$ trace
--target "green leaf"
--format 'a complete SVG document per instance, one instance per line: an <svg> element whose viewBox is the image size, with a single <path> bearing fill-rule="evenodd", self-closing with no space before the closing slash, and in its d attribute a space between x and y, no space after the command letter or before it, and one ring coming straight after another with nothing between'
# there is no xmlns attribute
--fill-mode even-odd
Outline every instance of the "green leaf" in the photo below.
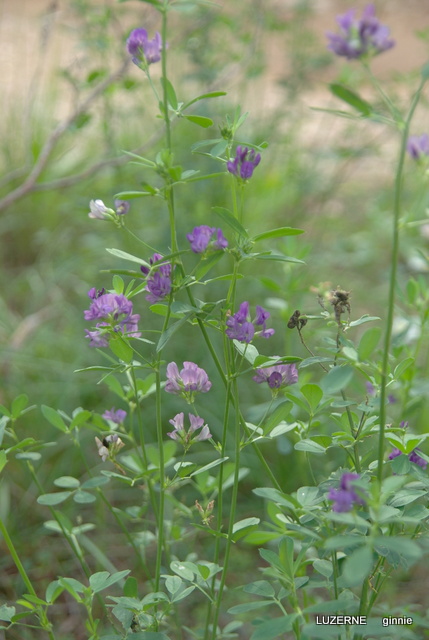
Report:
<svg viewBox="0 0 429 640"><path fill-rule="evenodd" d="M343 389L349 384L353 376L353 368L348 365L343 366L336 366L331 369L326 376L322 379L321 386L325 393L330 394L334 394Z"/></svg>
<svg viewBox="0 0 429 640"><path fill-rule="evenodd" d="M116 294L120 295L123 293L124 289L124 282L122 278L118 275L114 275L112 279L112 281L113 287L116 293Z"/></svg>
<svg viewBox="0 0 429 640"><path fill-rule="evenodd" d="M173 109L173 110L177 110L178 106L178 102L177 98L176 93L172 84L168 79L169 78L162 78L162 83L165 84L167 97L167 100Z"/></svg>
<svg viewBox="0 0 429 640"><path fill-rule="evenodd" d="M152 196L157 193L155 189L151 189L146 191L126 191L120 192L115 195L117 199L126 200L136 199L142 197ZM115 250L105 249L116 256L117 254L113 252L119 252L119 250ZM143 260L139 264L145 264ZM129 258L125 258L123 259L132 260ZM131 261L137 262L137 260L133 260ZM123 257L122 255L117 257ZM125 253L124 251L120 253Z"/></svg>
<svg viewBox="0 0 429 640"><path fill-rule="evenodd" d="M223 252L219 251L214 253L213 253L203 260L199 264L195 272L195 280L199 281L223 258Z"/></svg>
<svg viewBox="0 0 429 640"><path fill-rule="evenodd" d="M394 378L399 379L402 375L414 362L414 358L410 357L408 357L399 363L396 367L394 371Z"/></svg>
<svg viewBox="0 0 429 640"><path fill-rule="evenodd" d="M125 578L130 572L130 570L123 570L110 575L109 572L105 571L98 572L89 577L89 583L93 593L97 593L107 588L117 582Z"/></svg>
<svg viewBox="0 0 429 640"><path fill-rule="evenodd" d="M333 572L333 569L332 562L327 560L320 559L316 559L313 563L313 566L316 571L325 577L329 579Z"/></svg>
<svg viewBox="0 0 429 640"><path fill-rule="evenodd" d="M300 390L302 394L306 399L310 407L312 413L314 414L315 411L323 397L323 391L318 385L309 383L303 386Z"/></svg>
<svg viewBox="0 0 429 640"><path fill-rule="evenodd" d="M273 551L267 549L259 549L259 553L262 558L269 564L274 568L281 572L283 575L284 569L283 565L280 560L279 556Z"/></svg>
<svg viewBox="0 0 429 640"><path fill-rule="evenodd" d="M388 551L398 554L406 563L409 566L416 563L422 557L423 553L418 544L414 541L405 537L379 536L374 539L374 544L377 551L380 555L386 556Z"/></svg>
<svg viewBox="0 0 429 640"><path fill-rule="evenodd" d="M184 110L196 102L205 99L209 99L223 96L227 95L227 93L223 91L213 91L215 92L211 92L200 95L190 101L186 103L182 106L182 110Z"/></svg>
<svg viewBox="0 0 429 640"><path fill-rule="evenodd" d="M207 128L213 125L214 123L212 119L207 117L196 115L184 115L183 117L194 124L195 124L203 128Z"/></svg>
<svg viewBox="0 0 429 640"><path fill-rule="evenodd" d="M106 248L106 251L115 256L125 260L137 263L141 266L145 266L150 269L150 265L141 258L138 257L118 249L112 248Z"/></svg>
<svg viewBox="0 0 429 640"><path fill-rule="evenodd" d="M15 614L16 609L12 606L9 606L5 604L4 604L0 606L0 620L3 621L7 622L11 622L12 618Z"/></svg>
<svg viewBox="0 0 429 640"><path fill-rule="evenodd" d="M395 493L394 497L389 501L389 505L393 507L399 507L413 502L427 493L426 491L414 488L408 487L410 488L405 488Z"/></svg>
<svg viewBox="0 0 429 640"><path fill-rule="evenodd" d="M290 262L295 263L304 264L304 261L293 257L284 255L280 253L270 252L269 253L249 254L243 259L253 259L267 261L271 261Z"/></svg>
<svg viewBox="0 0 429 640"><path fill-rule="evenodd" d="M348 104L354 108L358 111L364 116L369 116L372 112L372 108L370 104L366 101L362 99L359 95L342 85L334 83L329 85L331 90L332 94Z"/></svg>
<svg viewBox="0 0 429 640"><path fill-rule="evenodd" d="M227 613L231 614L231 615L243 613L271 605L273 604L273 600L265 600L263 601L256 601L234 606L228 609Z"/></svg>
<svg viewBox="0 0 429 640"><path fill-rule="evenodd" d="M171 602L178 602L184 599L194 591L196 587L197 586L193 585L186 588L172 597Z"/></svg>
<svg viewBox="0 0 429 640"><path fill-rule="evenodd" d="M124 362L129 363L132 361L134 353L132 348L124 338L118 334L115 336L110 338L109 342L109 346L111 350L118 358Z"/></svg>
<svg viewBox="0 0 429 640"><path fill-rule="evenodd" d="M63 476L54 480L54 484L59 487L69 489L75 489L80 486L80 482L76 478L69 476Z"/></svg>
<svg viewBox="0 0 429 640"><path fill-rule="evenodd" d="M0 473L7 463L7 459L6 452L3 450L1 450L0 453Z"/></svg>
<svg viewBox="0 0 429 640"><path fill-rule="evenodd" d="M427 81L429 78L429 62L426 62L421 69L421 73L423 80Z"/></svg>
<svg viewBox="0 0 429 640"><path fill-rule="evenodd" d="M64 589L60 584L58 580L56 580L51 582L48 586L46 590L45 597L47 602L49 603L53 603L59 596L64 590Z"/></svg>
<svg viewBox="0 0 429 640"><path fill-rule="evenodd" d="M235 348L241 356L244 356L247 361L252 365L253 365L255 361L259 354L258 350L254 345L240 342L234 339L233 342Z"/></svg>
<svg viewBox="0 0 429 640"><path fill-rule="evenodd" d="M274 428L282 422L284 422L286 418L289 414L294 404L287 400L282 402L281 402L266 420L263 426L265 433L271 432Z"/></svg>
<svg viewBox="0 0 429 640"><path fill-rule="evenodd" d="M173 595L180 590L179 589L182 587L183 582L181 578L177 575L173 576L169 576L166 578L165 585L166 588L172 596Z"/></svg>
<svg viewBox="0 0 429 640"><path fill-rule="evenodd" d="M232 537L233 541L237 541L239 539L243 537L248 533L256 528L256 527L260 522L260 518L254 517L249 517L234 523L232 533Z"/></svg>
<svg viewBox="0 0 429 640"><path fill-rule="evenodd" d="M59 413L54 409L45 405L41 406L42 413L47 420L55 427L65 433L69 430L68 429L63 419Z"/></svg>
<svg viewBox="0 0 429 640"><path fill-rule="evenodd" d="M105 476L94 476L83 483L81 486L82 489L90 489L100 487L105 485L110 482L109 478Z"/></svg>
<svg viewBox="0 0 429 640"><path fill-rule="evenodd" d="M290 227L283 227L275 229L259 234L250 239L254 242L257 242L263 240L275 237L283 237L287 236L298 235L304 233L304 230Z"/></svg>
<svg viewBox="0 0 429 640"><path fill-rule="evenodd" d="M189 562L182 563L178 561L173 561L170 565L171 570L186 581L194 581L194 572L189 566Z"/></svg>
<svg viewBox="0 0 429 640"><path fill-rule="evenodd" d="M257 488L253 490L254 494L277 504L287 507L287 508L295 510L298 504L291 498L287 495L282 493L276 489L270 487L268 488Z"/></svg>
<svg viewBox="0 0 429 640"><path fill-rule="evenodd" d="M71 491L65 491L63 492L51 493L43 494L37 498L37 502L42 505L51 506L59 504L65 501L72 493Z"/></svg>
<svg viewBox="0 0 429 640"><path fill-rule="evenodd" d="M370 573L374 562L372 550L368 546L364 546L352 552L345 560L342 578L345 585L350 587L362 584L365 579Z"/></svg>
<svg viewBox="0 0 429 640"><path fill-rule="evenodd" d="M358 349L358 355L361 362L368 360L371 355L373 351L377 346L381 336L381 327L374 327L367 330L363 335L360 341Z"/></svg>
<svg viewBox="0 0 429 640"><path fill-rule="evenodd" d="M258 625L251 637L250 640L270 640L284 634L288 631L292 629L292 625L298 614L293 614L277 618L273 618Z"/></svg>
<svg viewBox="0 0 429 640"><path fill-rule="evenodd" d="M167 330L162 333L156 348L156 352L159 353L165 346L171 338L177 331L181 327L184 325L193 314L191 312L176 322L169 326Z"/></svg>
<svg viewBox="0 0 429 640"><path fill-rule="evenodd" d="M238 236L245 239L249 239L248 233L244 228L229 210L225 208L216 206L212 208L218 216L236 232Z"/></svg>
<svg viewBox="0 0 429 640"><path fill-rule="evenodd" d="M85 491L79 490L73 495L73 499L76 503L83 504L87 504L92 503L96 501L96 497L92 494Z"/></svg>
<svg viewBox="0 0 429 640"><path fill-rule="evenodd" d="M27 405L28 403L28 396L25 394L21 394L14 399L11 406L11 416L15 421L19 417Z"/></svg>
<svg viewBox="0 0 429 640"><path fill-rule="evenodd" d="M322 446L313 440L311 439L303 439L299 441L294 445L295 450L306 451L310 453L319 454L325 454L326 448Z"/></svg>
<svg viewBox="0 0 429 640"><path fill-rule="evenodd" d="M218 459L198 469L192 473L191 472L190 477L193 477L205 472L206 471L212 468L221 464L230 458L226 457L223 457L223 458Z"/></svg>
<svg viewBox="0 0 429 640"><path fill-rule="evenodd" d="M378 317L369 316L368 314L364 314L362 317L357 320L350 322L349 326L352 327L358 326L365 323L381 319Z"/></svg>

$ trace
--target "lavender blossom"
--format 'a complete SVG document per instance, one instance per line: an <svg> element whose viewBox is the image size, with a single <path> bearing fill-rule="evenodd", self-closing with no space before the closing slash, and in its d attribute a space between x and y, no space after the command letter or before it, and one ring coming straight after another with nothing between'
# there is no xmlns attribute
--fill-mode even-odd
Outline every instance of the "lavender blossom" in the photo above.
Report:
<svg viewBox="0 0 429 640"><path fill-rule="evenodd" d="M127 214L130 208L130 204L128 201L120 200L117 199L114 201L116 213L118 215L123 215Z"/></svg>
<svg viewBox="0 0 429 640"><path fill-rule="evenodd" d="M171 274L172 268L170 263L164 263L154 269L141 266L141 272L148 276L146 283L146 290L150 293L145 298L151 303L156 303L168 296L171 292L172 288ZM149 260L151 267L164 258L161 254L155 253Z"/></svg>
<svg viewBox="0 0 429 640"><path fill-rule="evenodd" d="M197 392L205 393L209 391L212 385L205 370L199 367L194 362L185 361L183 364L183 369L179 372L177 364L173 361L167 365L167 381L165 390L169 393L180 395L186 399L188 403L193 402L194 396Z"/></svg>
<svg viewBox="0 0 429 640"><path fill-rule="evenodd" d="M353 488L353 481L360 479L360 475L348 472L342 475L340 482L340 489L331 488L328 495L328 499L334 502L332 510L336 512L347 512L351 510L355 504L358 505L364 505L365 501Z"/></svg>
<svg viewBox="0 0 429 640"><path fill-rule="evenodd" d="M422 159L422 156L429 156L429 136L426 132L419 136L414 135L409 137L407 143L407 151L412 158L416 160Z"/></svg>
<svg viewBox="0 0 429 640"><path fill-rule="evenodd" d="M227 169L230 173L243 180L247 180L251 178L256 167L260 162L261 158L260 153L256 154L254 149L249 150L247 147L238 146L236 150L236 157L231 161L227 161Z"/></svg>
<svg viewBox="0 0 429 640"><path fill-rule="evenodd" d="M389 38L390 31L389 28L381 24L375 16L375 6L369 3L363 11L361 19L355 19L356 10L352 9L337 17L337 23L340 25L341 34L328 33L327 36L330 41L328 47L331 50L337 55L346 57L348 59L356 59L379 54L393 47L395 42Z"/></svg>
<svg viewBox="0 0 429 640"><path fill-rule="evenodd" d="M188 240L191 244L191 248L194 253L203 253L207 250L222 250L228 247L228 242L224 236L221 229L207 226L206 224L193 228L193 231L186 236Z"/></svg>
<svg viewBox="0 0 429 640"><path fill-rule="evenodd" d="M102 441L97 437L95 437L96 444L98 449L98 453L104 462L109 458L114 459L116 455L119 451L124 445L123 441L119 437L117 434L112 434L104 437Z"/></svg>
<svg viewBox="0 0 429 640"><path fill-rule="evenodd" d="M94 320L104 320L101 322L97 322L95 331L86 330L86 335L90 340L89 346L94 347L104 347L108 346L108 337L111 331L123 333L129 337L140 337L137 324L140 318L139 314L133 314L133 304L123 295L118 295L110 293L103 293L104 289L98 292L93 288L87 293L92 300L92 302L89 309L84 312L84 318L89 321Z"/></svg>
<svg viewBox="0 0 429 640"><path fill-rule="evenodd" d="M295 364L280 364L272 366L256 369L256 374L252 380L259 384L266 382L271 389L277 389L289 386L296 383L298 380L298 372Z"/></svg>
<svg viewBox="0 0 429 640"><path fill-rule="evenodd" d="M192 414L188 414L190 423L188 431L185 430L184 425L184 414L182 411L169 421L174 427L174 431L167 433L170 438L179 442L187 449L195 442L207 440L212 437L208 426L204 422L203 418L201 418ZM199 429L201 429L199 434L194 433Z"/></svg>
<svg viewBox="0 0 429 640"><path fill-rule="evenodd" d="M110 411L106 410L102 416L105 419L113 422L118 425L122 423L125 419L127 415L127 412L121 409L115 410L113 407Z"/></svg>
<svg viewBox="0 0 429 640"><path fill-rule="evenodd" d="M147 31L143 28L137 28L132 31L127 41L127 49L132 58L133 63L139 66L146 66L157 62L161 59L162 45L161 35L157 32L152 40L149 41Z"/></svg>
<svg viewBox="0 0 429 640"><path fill-rule="evenodd" d="M93 219L108 220L114 220L115 212L111 209L107 208L104 204L102 200L99 199L95 200L90 200L90 212L88 216Z"/></svg>
<svg viewBox="0 0 429 640"><path fill-rule="evenodd" d="M240 306L238 312L228 318L226 322L227 328L225 332L230 339L235 339L241 342L250 343L254 337L270 338L275 333L274 329L266 329L266 320L270 317L270 313L257 304L256 309L256 316L254 320L251 320L249 312L249 302L243 302ZM256 327L261 327L262 330L256 331Z"/></svg>

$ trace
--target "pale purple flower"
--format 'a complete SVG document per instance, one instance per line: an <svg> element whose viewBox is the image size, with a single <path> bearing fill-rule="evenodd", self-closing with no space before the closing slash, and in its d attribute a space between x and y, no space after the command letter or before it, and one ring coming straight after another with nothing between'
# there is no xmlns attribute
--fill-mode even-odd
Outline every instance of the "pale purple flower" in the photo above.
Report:
<svg viewBox="0 0 429 640"><path fill-rule="evenodd" d="M90 200L90 212L88 215L90 218L104 220L112 220L115 214L113 210L108 208L104 205L103 201L99 199L95 200Z"/></svg>
<svg viewBox="0 0 429 640"><path fill-rule="evenodd" d="M161 35L157 32L152 40L149 41L147 31L143 28L137 28L132 31L127 41L127 48L128 52L132 57L133 64L139 65L143 63L147 65L158 62L161 59L162 45Z"/></svg>
<svg viewBox="0 0 429 640"><path fill-rule="evenodd" d="M193 228L193 231L186 236L188 240L191 244L191 248L194 253L204 253L207 249L222 250L228 247L228 242L224 236L221 229L207 226L206 224Z"/></svg>
<svg viewBox="0 0 429 640"><path fill-rule="evenodd" d="M256 374L252 380L259 384L266 382L271 389L278 389L295 384L298 380L298 371L294 363L290 364L280 364L263 368L256 369Z"/></svg>
<svg viewBox="0 0 429 640"><path fill-rule="evenodd" d="M102 322L97 322L95 331L86 330L86 335L90 340L89 346L94 347L104 347L108 346L108 338L110 331L119 332L129 337L140 337L137 324L140 318L139 314L133 314L133 305L123 294L118 295L111 293L102 293L104 289L98 292L93 288L87 293L92 300L92 302L89 309L84 312L84 318L89 321L94 320L102 320Z"/></svg>
<svg viewBox="0 0 429 640"><path fill-rule="evenodd" d="M130 204L128 201L120 200L117 199L114 201L116 213L118 215L123 215L127 214L130 208Z"/></svg>
<svg viewBox="0 0 429 640"><path fill-rule="evenodd" d="M162 254L155 253L149 260L151 267L141 266L140 268L143 274L148 275L146 283L146 290L150 293L145 297L149 302L154 303L158 302L168 296L171 292L172 287L171 276L172 267L170 263L165 263L154 267L155 264L163 259Z"/></svg>
<svg viewBox="0 0 429 640"><path fill-rule="evenodd" d="M112 434L104 437L102 441L97 437L95 437L96 444L98 449L98 453L104 463L109 457L114 458L119 451L124 445L123 441L119 437L117 434Z"/></svg>
<svg viewBox="0 0 429 640"><path fill-rule="evenodd" d="M167 433L170 438L179 442L187 449L196 441L203 441L212 437L207 424L204 424L204 419L189 413L188 413L190 425L188 431L185 430L184 425L184 414L182 411L169 421L174 427L174 431ZM201 429L199 434L194 433L199 429Z"/></svg>
<svg viewBox="0 0 429 640"><path fill-rule="evenodd" d="M365 500L357 493L353 487L353 481L361 479L358 474L347 472L342 475L340 482L340 487L337 489L331 488L328 495L328 499L334 502L332 510L336 512L347 512L351 510L355 504L360 505L365 505Z"/></svg>
<svg viewBox="0 0 429 640"><path fill-rule="evenodd" d="M390 31L388 27L381 24L375 16L375 9L374 5L368 4L363 11L361 19L355 19L356 9L351 9L344 14L337 16L337 22L340 27L340 34L328 33L327 36L330 41L328 46L336 55L343 56L349 59L356 59L361 58L367 55L376 55L385 51L393 47L395 43L393 40L389 39Z"/></svg>
<svg viewBox="0 0 429 640"><path fill-rule="evenodd" d="M198 392L205 393L209 391L212 385L205 370L199 367L194 362L185 361L183 364L183 369L179 372L177 364L173 361L167 365L167 382L165 386L166 391L173 394L182 395L189 403L193 401L194 395Z"/></svg>
<svg viewBox="0 0 429 640"><path fill-rule="evenodd" d="M110 410L106 410L102 416L104 419L109 420L119 425L120 424L124 421L127 415L127 411L120 409L116 410L113 408Z"/></svg>
<svg viewBox="0 0 429 640"><path fill-rule="evenodd" d="M366 384L366 390L367 394L371 396L375 396L376 394L376 390L374 386L371 382L367 381Z"/></svg>
<svg viewBox="0 0 429 640"><path fill-rule="evenodd" d="M230 173L243 180L247 180L251 178L256 167L260 162L261 158L260 153L256 154L254 149L249 150L247 147L238 146L236 150L236 155L234 159L227 162L227 169Z"/></svg>
<svg viewBox="0 0 429 640"><path fill-rule="evenodd" d="M420 160L424 156L429 156L429 136L426 132L419 136L414 135L409 137L407 143L407 151L412 158L416 160Z"/></svg>
<svg viewBox="0 0 429 640"><path fill-rule="evenodd" d="M275 333L274 329L266 329L266 320L270 317L270 313L257 304L256 309L256 316L252 321L249 312L249 302L244 302L240 304L239 311L233 315L228 317L226 322L227 328L225 332L230 339L235 339L241 342L250 343L254 337L270 338ZM256 331L257 327L261 327L261 329Z"/></svg>

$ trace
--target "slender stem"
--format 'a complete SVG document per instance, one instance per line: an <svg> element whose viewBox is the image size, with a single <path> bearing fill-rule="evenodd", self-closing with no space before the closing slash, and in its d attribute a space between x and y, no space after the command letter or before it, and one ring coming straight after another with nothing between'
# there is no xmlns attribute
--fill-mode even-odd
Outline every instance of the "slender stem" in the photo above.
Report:
<svg viewBox="0 0 429 640"><path fill-rule="evenodd" d="M381 376L380 405L380 425L378 449L378 463L377 474L380 490L383 476L383 466L385 431L386 411L386 388L388 379L389 361L394 313L396 280L399 254L399 222L401 210L402 188L402 184L403 170L410 123L414 114L416 108L426 79L422 77L419 87L414 96L403 128L397 168L394 186L393 219L393 230L390 277L387 310L386 330L385 334Z"/></svg>
<svg viewBox="0 0 429 640"><path fill-rule="evenodd" d="M0 531L3 537L8 548L10 554L16 566L21 577L27 588L29 593L37 597L37 595L27 574L21 562L18 554L9 535L5 525L0 517Z"/></svg>
<svg viewBox="0 0 429 640"><path fill-rule="evenodd" d="M232 537L237 503L240 465L241 434L240 423L240 415L236 408L235 415L234 461L235 463L234 478L229 518L227 538L224 559L223 568L218 592L215 604L212 629L212 640L216 640L217 632L217 625L219 617L223 593L225 585L229 562L232 543ZM234 376L233 381L233 393L235 400L235 405L238 409L239 400L238 395L237 380Z"/></svg>
<svg viewBox="0 0 429 640"><path fill-rule="evenodd" d="M164 538L164 512L165 490L165 469L162 424L161 397L161 383L159 369L156 372L156 420L159 460L159 484L160 488L158 520L158 542L156 558L155 581L155 591L158 592L159 588L161 571L162 553Z"/></svg>

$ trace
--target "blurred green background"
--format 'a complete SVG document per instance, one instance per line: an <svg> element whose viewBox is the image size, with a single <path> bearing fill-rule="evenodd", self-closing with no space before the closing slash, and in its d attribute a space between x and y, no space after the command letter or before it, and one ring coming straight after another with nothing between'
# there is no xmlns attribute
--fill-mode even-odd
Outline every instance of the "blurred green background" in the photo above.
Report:
<svg viewBox="0 0 429 640"><path fill-rule="evenodd" d="M0 192L0 403L9 406L16 394L27 393L31 404L44 404L70 412L77 407L102 412L118 402L96 373L74 373L75 369L102 362L84 338L83 310L88 307L87 289L110 287L110 276L100 270L129 267L106 252L104 247L117 247L146 258L137 242L108 224L88 219L89 200L99 198L112 207L115 192L138 188L154 178L128 162L123 150L133 150L152 158L163 145L161 121L155 119L155 105L145 76L129 63L112 83L106 80L126 63L125 42L131 28L144 25L151 34L160 28L158 14L145 3L84 0L3 2L1 6L1 53ZM185 169L220 170L212 159L190 153L190 144L217 136L227 113L232 117L236 107L250 113L239 139L270 143L246 191L245 225L253 234L282 225L303 228L305 235L277 241L277 248L307 263L243 268L246 279L239 282L239 299L265 305L271 311L276 338L260 348L263 353L307 356L296 333L286 330L286 321L296 308L309 315L320 311L313 288L325 281L351 291L353 318L365 313L384 318L390 258L393 173L399 141L397 133L378 123L337 118L316 108L344 108L329 90L329 82L345 83L371 102L378 100L358 64L336 59L326 50L325 31L336 29L335 14L349 9L350 2L289 0L230 0L217 6L188 4L171 13L169 45L169 74L181 101L209 90L226 90L228 96L200 104L198 113L214 118L215 126L207 131L182 120L173 129L175 156ZM398 46L374 61L373 70L405 111L418 80L419 70L428 57L429 28L422 28L422 3L417 0L404 3L389 1L375 3L382 22L389 25ZM225 178L178 187L176 196L180 239L197 224L219 225L212 206L229 206L229 189ZM0 510L5 516L16 501L30 510L26 539L33 548L35 566L46 566L46 553L29 536L39 530L39 519L32 511L36 490L17 462L11 462L0 486ZM399 303L410 277L427 283L429 228L429 223L409 225L403 228L398 283ZM126 224L147 242L166 253L169 245L168 216L160 199L133 200ZM163 354L167 361L188 359L192 340L192 360L205 367L214 381L212 394L203 400L207 419L217 433L220 429L219 395L221 384L202 344L185 331ZM287 491L309 479L286 439L266 451ZM404 216L408 223L426 218L427 190L422 177L408 160L404 194ZM56 447L45 452L39 471L43 484L50 488L66 463L68 473L80 474L81 462L67 456L68 443L60 437ZM398 303L394 334L411 349L420 335L418 314L411 305ZM429 393L427 377L420 375L407 416L416 432L427 428L428 407L422 400ZM18 426L22 433L46 440L58 440L58 434L35 409ZM55 130L59 133L44 169L26 192L28 178ZM265 391L242 384L242 395L250 416L267 397ZM326 329L308 324L307 335L312 349L321 354ZM428 104L424 97L416 115L411 133L425 132ZM158 318L150 316L142 295L134 300L145 327L157 326ZM105 81L107 87L65 127L68 117ZM223 284L209 291L199 289L197 297L215 300L225 295ZM306 369L301 380L318 380L320 371ZM174 401L165 398L165 416L174 415ZM354 393L364 393L364 379L356 381ZM393 418L403 418L401 406L391 407ZM330 470L338 466L338 454L326 462ZM3 589L10 598L11 582L6 576ZM418 365L427 373L426 351ZM245 450L244 463L251 467L252 455ZM161 69L153 66L153 75L157 83ZM352 5L361 10L367 3L359 0ZM93 434L88 433L87 446L93 448ZM3 556L2 568L13 571ZM150 400L144 410L153 415ZM221 261L219 274L229 268ZM67 574L67 560L60 570Z"/></svg>

